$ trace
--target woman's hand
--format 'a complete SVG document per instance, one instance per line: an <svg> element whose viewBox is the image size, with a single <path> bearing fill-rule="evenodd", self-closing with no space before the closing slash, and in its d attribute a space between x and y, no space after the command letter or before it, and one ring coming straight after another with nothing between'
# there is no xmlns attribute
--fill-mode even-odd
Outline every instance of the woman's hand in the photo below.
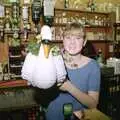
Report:
<svg viewBox="0 0 120 120"><path fill-rule="evenodd" d="M60 90L65 91L69 91L71 89L72 85L72 83L68 80L66 80L59 88Z"/></svg>

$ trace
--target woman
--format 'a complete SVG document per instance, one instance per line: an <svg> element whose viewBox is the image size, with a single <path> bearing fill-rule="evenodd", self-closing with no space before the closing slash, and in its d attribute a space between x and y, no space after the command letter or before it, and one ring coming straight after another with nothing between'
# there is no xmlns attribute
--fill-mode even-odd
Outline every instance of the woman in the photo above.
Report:
<svg viewBox="0 0 120 120"><path fill-rule="evenodd" d="M46 113L46 116L47 120L64 120L63 111L63 105L69 103L71 103L73 106L73 111L86 109L87 108L93 108L97 107L99 97L100 81L100 68L96 61L95 60L85 56L81 54L81 51L86 42L85 39L85 34L84 29L80 24L76 23L71 23L66 29L64 33L64 38L63 42L64 48L63 55L66 67L67 72L68 74L68 78L59 88L61 92L58 97L51 101L48 107L48 109Z"/></svg>

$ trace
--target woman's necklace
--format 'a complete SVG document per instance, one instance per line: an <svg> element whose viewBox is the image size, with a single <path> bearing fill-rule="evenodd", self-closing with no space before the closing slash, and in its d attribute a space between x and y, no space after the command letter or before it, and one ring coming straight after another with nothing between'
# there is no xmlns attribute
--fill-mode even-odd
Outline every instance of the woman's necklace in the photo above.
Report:
<svg viewBox="0 0 120 120"><path fill-rule="evenodd" d="M79 63L75 63L73 58L69 55L66 53L65 53L63 57L67 65L71 68L78 68L79 67Z"/></svg>
<svg viewBox="0 0 120 120"><path fill-rule="evenodd" d="M78 68L79 65L75 63L71 63L70 66L72 68Z"/></svg>

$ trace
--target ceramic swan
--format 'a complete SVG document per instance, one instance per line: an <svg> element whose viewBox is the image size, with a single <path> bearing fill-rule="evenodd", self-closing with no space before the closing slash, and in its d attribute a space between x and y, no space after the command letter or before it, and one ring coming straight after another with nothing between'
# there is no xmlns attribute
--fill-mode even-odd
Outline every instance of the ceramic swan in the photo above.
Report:
<svg viewBox="0 0 120 120"><path fill-rule="evenodd" d="M63 82L65 80L66 76L66 70L65 68L63 59L61 54L60 53L55 55L53 54L54 48L51 48L49 54L45 55L45 53L44 48L45 48L44 44L41 43L38 55L36 56L29 52L26 57L22 67L21 74L22 78L28 80L28 83L33 85L34 86L39 87L37 88L47 89L53 86L56 82L59 83ZM42 40L46 39L51 40L52 40L52 36L51 29L46 25L45 25L41 28L41 32Z"/></svg>

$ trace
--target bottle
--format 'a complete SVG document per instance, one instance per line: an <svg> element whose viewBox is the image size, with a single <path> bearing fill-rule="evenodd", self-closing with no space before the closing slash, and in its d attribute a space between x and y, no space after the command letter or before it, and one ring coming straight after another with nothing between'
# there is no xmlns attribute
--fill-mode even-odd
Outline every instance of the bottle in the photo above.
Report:
<svg viewBox="0 0 120 120"><path fill-rule="evenodd" d="M32 3L32 21L36 24L38 24L40 20L40 16L42 12L41 1L39 0L34 0Z"/></svg>
<svg viewBox="0 0 120 120"><path fill-rule="evenodd" d="M95 3L93 1L91 4L91 12L94 12L96 8Z"/></svg>
<svg viewBox="0 0 120 120"><path fill-rule="evenodd" d="M3 20L4 19L0 18L0 41L4 42L4 29Z"/></svg>
<svg viewBox="0 0 120 120"><path fill-rule="evenodd" d="M3 65L0 61L0 81L4 80L3 79Z"/></svg>
<svg viewBox="0 0 120 120"><path fill-rule="evenodd" d="M23 38L25 42L28 38L28 30L30 30L29 16L28 7L29 6L24 5L22 8L22 14L23 28Z"/></svg>
<svg viewBox="0 0 120 120"><path fill-rule="evenodd" d="M44 15L43 20L44 18L44 24L51 26L52 26L53 21L54 17L54 4L53 0L44 0Z"/></svg>
<svg viewBox="0 0 120 120"><path fill-rule="evenodd" d="M3 4L2 3L4 2L0 2L0 41L4 42L4 22L5 12L5 8Z"/></svg>
<svg viewBox="0 0 120 120"><path fill-rule="evenodd" d="M15 31L17 30L18 32L19 28L18 25L19 27L19 3L17 2L13 2L12 5L12 12L13 10L12 15L12 30Z"/></svg>
<svg viewBox="0 0 120 120"><path fill-rule="evenodd" d="M101 49L98 50L97 61L100 65L101 67L103 65L104 61L104 59L103 54Z"/></svg>
<svg viewBox="0 0 120 120"><path fill-rule="evenodd" d="M90 12L91 8L91 0L89 0L87 4L87 8Z"/></svg>
<svg viewBox="0 0 120 120"><path fill-rule="evenodd" d="M23 21L28 21L29 16L28 13L28 6L25 6L25 4L22 8L22 17Z"/></svg>
<svg viewBox="0 0 120 120"><path fill-rule="evenodd" d="M5 24L5 29L4 27L5 31L11 31L12 27L12 23L9 11L7 10L6 9L6 13Z"/></svg>
<svg viewBox="0 0 120 120"><path fill-rule="evenodd" d="M35 32L38 33L40 32L39 21L40 23L40 17L42 13L42 8L41 3L42 5L41 0L33 0L31 10L32 8L32 20L35 25Z"/></svg>
<svg viewBox="0 0 120 120"><path fill-rule="evenodd" d="M94 12L95 10L95 5L94 0L89 0L87 7L89 8L87 9L92 11L90 12Z"/></svg>
<svg viewBox="0 0 120 120"><path fill-rule="evenodd" d="M64 8L69 8L69 0L64 0Z"/></svg>
<svg viewBox="0 0 120 120"><path fill-rule="evenodd" d="M20 13L19 9L20 11L19 5L19 1L17 2L13 2L12 5L12 12L13 10L12 15L13 18L18 18L19 16L19 11Z"/></svg>
<svg viewBox="0 0 120 120"><path fill-rule="evenodd" d="M67 103L63 105L63 110L64 120L72 120L73 108L73 107L72 103Z"/></svg>

